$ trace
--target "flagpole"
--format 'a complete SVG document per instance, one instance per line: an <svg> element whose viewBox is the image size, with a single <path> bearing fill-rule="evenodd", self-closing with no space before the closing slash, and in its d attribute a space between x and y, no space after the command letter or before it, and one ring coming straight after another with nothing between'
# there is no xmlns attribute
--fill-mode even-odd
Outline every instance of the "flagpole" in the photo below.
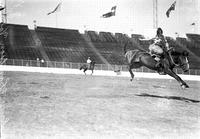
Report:
<svg viewBox="0 0 200 139"><path fill-rule="evenodd" d="M4 6L5 8L2 12L2 22L7 23L7 4L6 0L4 0Z"/></svg>
<svg viewBox="0 0 200 139"><path fill-rule="evenodd" d="M56 29L57 27L57 11L56 13Z"/></svg>
<svg viewBox="0 0 200 139"><path fill-rule="evenodd" d="M178 0L176 0L177 6L176 5L177 9L176 7L177 11L177 25L179 28L178 29L180 33L181 29L180 26L181 28L180 23L180 13L181 15L180 10L180 1Z"/></svg>
<svg viewBox="0 0 200 139"><path fill-rule="evenodd" d="M157 0L153 0L153 28L156 29L157 29L158 25L158 1Z"/></svg>

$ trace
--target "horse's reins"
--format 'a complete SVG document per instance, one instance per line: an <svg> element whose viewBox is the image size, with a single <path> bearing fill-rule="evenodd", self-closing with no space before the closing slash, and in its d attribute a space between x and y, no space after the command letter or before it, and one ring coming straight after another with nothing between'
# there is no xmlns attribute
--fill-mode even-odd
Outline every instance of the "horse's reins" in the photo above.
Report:
<svg viewBox="0 0 200 139"><path fill-rule="evenodd" d="M173 59L171 54L169 52L169 56L172 63L173 64L178 67L179 65L180 67L180 64L176 64Z"/></svg>
<svg viewBox="0 0 200 139"><path fill-rule="evenodd" d="M181 64L176 64L173 59L171 53L169 53L169 56L171 60L172 64L173 64L178 67L179 66L183 66L184 64L179 65ZM186 63L188 63L189 62L186 56Z"/></svg>

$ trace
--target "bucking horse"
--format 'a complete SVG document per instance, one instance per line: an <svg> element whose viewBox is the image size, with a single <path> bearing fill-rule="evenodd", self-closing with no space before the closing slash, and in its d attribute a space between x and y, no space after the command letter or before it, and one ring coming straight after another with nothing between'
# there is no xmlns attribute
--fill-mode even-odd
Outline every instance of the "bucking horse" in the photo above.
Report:
<svg viewBox="0 0 200 139"><path fill-rule="evenodd" d="M91 75L92 75L94 70L95 64L97 62L93 61L89 64L91 65L85 64L83 64L80 68L81 71L83 69L84 74L86 75L86 71L89 70L93 71L92 72Z"/></svg>
<svg viewBox="0 0 200 139"><path fill-rule="evenodd" d="M186 72L189 70L188 55L189 53L185 50L181 49L177 49L176 51L176 47L173 47L173 49L170 49L170 52L168 52L167 56L166 56L162 59L163 71L170 76L176 79L180 84L182 88L189 88L189 86L172 70L177 67L182 69L185 73ZM131 81L132 81L134 77L134 72L133 74L132 69L140 68L140 67L144 66L152 70L158 71L159 70L157 66L156 65L157 62L151 55L148 51L137 49L131 50L127 50L126 46L130 43L133 45L133 43L129 41L124 45L124 54L126 59L128 63L128 69L130 73L131 77Z"/></svg>

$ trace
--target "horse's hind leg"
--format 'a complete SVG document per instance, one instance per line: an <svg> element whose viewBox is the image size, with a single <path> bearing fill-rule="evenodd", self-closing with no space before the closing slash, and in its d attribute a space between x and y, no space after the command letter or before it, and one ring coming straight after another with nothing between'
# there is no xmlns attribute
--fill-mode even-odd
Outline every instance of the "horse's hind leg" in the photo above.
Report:
<svg viewBox="0 0 200 139"><path fill-rule="evenodd" d="M83 70L85 71L83 71L86 76L87 67L86 69Z"/></svg>
<svg viewBox="0 0 200 139"><path fill-rule="evenodd" d="M129 65L129 71L131 75L131 77L130 81L132 81L134 77L134 73L132 71L131 67Z"/></svg>

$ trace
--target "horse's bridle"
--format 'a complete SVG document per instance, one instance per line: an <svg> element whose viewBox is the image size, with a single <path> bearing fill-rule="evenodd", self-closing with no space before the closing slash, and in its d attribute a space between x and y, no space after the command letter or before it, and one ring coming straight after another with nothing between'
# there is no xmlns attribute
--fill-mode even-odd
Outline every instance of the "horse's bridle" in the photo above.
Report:
<svg viewBox="0 0 200 139"><path fill-rule="evenodd" d="M171 59L172 64L176 66L176 67L181 66L180 64L176 64L173 59L171 53L169 53L170 61Z"/></svg>
<svg viewBox="0 0 200 139"><path fill-rule="evenodd" d="M186 59L186 64L190 63L189 62L187 57L185 57ZM179 65L182 66L184 66L184 64Z"/></svg>
<svg viewBox="0 0 200 139"><path fill-rule="evenodd" d="M171 60L172 64L173 64L177 67L183 67L184 65L189 63L188 59L187 58L188 57L185 57L186 59L186 63L177 64L173 61L175 60L173 59L171 54L169 52L169 56Z"/></svg>

